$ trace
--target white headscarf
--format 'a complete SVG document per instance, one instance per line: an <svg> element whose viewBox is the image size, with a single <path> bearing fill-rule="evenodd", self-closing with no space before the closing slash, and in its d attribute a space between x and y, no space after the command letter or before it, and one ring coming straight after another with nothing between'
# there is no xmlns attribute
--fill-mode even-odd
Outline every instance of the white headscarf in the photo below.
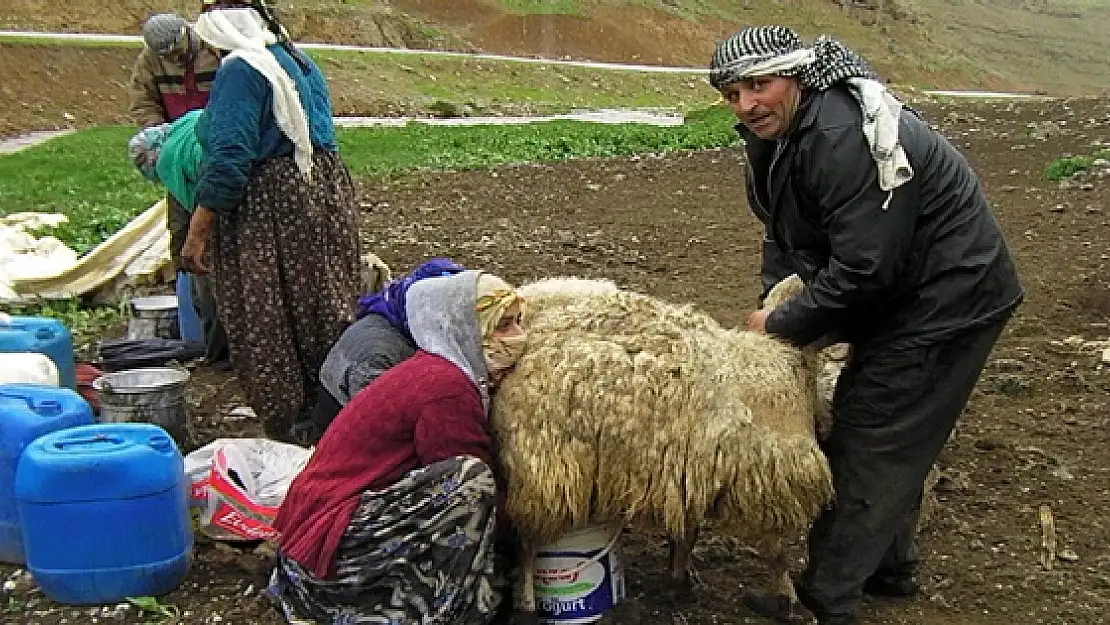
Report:
<svg viewBox="0 0 1110 625"><path fill-rule="evenodd" d="M219 49L232 51L225 59L241 58L264 77L271 84L273 93L273 114L279 128L295 146L294 158L299 169L306 177L310 177L312 166L312 146L307 117L294 83L289 75L266 46L276 43L276 36L266 27L262 18L254 8L228 8L203 12L198 19L195 31L207 44Z"/></svg>

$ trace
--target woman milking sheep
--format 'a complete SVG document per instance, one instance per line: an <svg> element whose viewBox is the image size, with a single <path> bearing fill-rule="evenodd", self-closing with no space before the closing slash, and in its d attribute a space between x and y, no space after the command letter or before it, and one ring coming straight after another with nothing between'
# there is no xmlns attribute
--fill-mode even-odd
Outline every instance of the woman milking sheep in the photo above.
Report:
<svg viewBox="0 0 1110 625"><path fill-rule="evenodd" d="M488 420L489 394L521 356L527 338L521 325L525 303L515 290L498 277L473 270L418 281L408 289L405 305L409 329L419 351L379 376L341 410L324 434L306 468L293 482L274 524L281 533L277 564L268 590L291 623L490 623L501 604L503 569L496 556L495 537L509 528L499 516L504 493L494 474L494 453Z"/></svg>

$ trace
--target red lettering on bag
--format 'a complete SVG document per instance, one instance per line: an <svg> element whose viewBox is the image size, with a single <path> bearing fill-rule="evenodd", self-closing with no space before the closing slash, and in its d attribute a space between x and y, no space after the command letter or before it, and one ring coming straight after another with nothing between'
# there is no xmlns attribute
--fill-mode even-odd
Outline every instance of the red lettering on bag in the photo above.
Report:
<svg viewBox="0 0 1110 625"><path fill-rule="evenodd" d="M279 533L272 527L265 523L249 517L221 501L212 517L212 525L219 527L248 538L267 540L277 537Z"/></svg>
<svg viewBox="0 0 1110 625"><path fill-rule="evenodd" d="M206 501L208 498L208 493L209 479L206 477L192 484L190 494L189 496L191 500L202 501Z"/></svg>

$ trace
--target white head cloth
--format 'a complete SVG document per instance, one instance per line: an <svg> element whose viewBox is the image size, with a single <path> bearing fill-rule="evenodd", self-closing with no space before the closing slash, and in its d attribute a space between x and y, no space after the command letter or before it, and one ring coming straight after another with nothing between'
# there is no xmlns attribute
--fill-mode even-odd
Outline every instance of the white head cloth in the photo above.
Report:
<svg viewBox="0 0 1110 625"><path fill-rule="evenodd" d="M778 75L789 76L798 74L803 69L813 64L816 59L814 50L810 48L802 48L785 54L755 55L741 57L716 70L730 78L729 82L733 82L743 79L764 76Z"/></svg>
<svg viewBox="0 0 1110 625"><path fill-rule="evenodd" d="M307 177L311 176L312 162L312 146L307 117L295 85L289 75L266 46L276 43L276 37L266 26L258 12L251 8L229 8L210 11L200 14L195 29L199 37L215 48L232 51L225 59L240 58L261 74L272 85L274 118L280 130L288 137L295 147L294 158L299 170Z"/></svg>

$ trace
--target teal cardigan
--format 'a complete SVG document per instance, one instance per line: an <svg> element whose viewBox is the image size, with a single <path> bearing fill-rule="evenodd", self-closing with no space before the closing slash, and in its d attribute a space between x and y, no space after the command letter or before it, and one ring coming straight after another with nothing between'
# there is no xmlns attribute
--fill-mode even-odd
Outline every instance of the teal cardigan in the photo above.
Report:
<svg viewBox="0 0 1110 625"><path fill-rule="evenodd" d="M272 158L293 154L295 147L277 126L272 109L272 88L268 81L245 61L236 58L224 62L217 73L206 109L206 114L197 128L197 135L207 157L203 162L196 194L196 203L221 214L234 214L243 198L253 171L259 163ZM273 45L268 48L293 80L308 119L311 142L315 148L337 152L329 91L323 73L308 56L297 50L303 68L281 45Z"/></svg>

